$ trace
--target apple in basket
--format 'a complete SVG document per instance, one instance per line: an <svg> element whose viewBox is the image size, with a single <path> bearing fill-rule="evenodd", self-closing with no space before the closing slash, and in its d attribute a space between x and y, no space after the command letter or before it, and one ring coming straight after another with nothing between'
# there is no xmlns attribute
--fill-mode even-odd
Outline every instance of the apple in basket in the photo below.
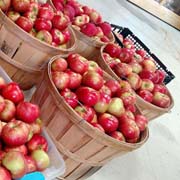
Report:
<svg viewBox="0 0 180 180"><path fill-rule="evenodd" d="M102 19L101 15L95 10L93 8L89 15L90 19L90 21L96 24L102 23Z"/></svg>
<svg viewBox="0 0 180 180"><path fill-rule="evenodd" d="M50 32L52 36L52 41L59 45L63 44L65 41L64 35L63 34L60 30L53 28L53 30L52 28Z"/></svg>
<svg viewBox="0 0 180 180"><path fill-rule="evenodd" d="M11 10L9 11L8 11L7 15L11 20L15 22L21 15L19 14L21 13Z"/></svg>
<svg viewBox="0 0 180 180"><path fill-rule="evenodd" d="M81 26L81 32L90 37L96 36L97 32L97 28L95 24L91 23L87 23Z"/></svg>
<svg viewBox="0 0 180 180"><path fill-rule="evenodd" d="M51 66L51 70L54 71L65 71L66 70L68 66L67 62L63 57L62 59L61 57L56 59L52 62Z"/></svg>
<svg viewBox="0 0 180 180"><path fill-rule="evenodd" d="M27 12L29 10L30 6L30 0L12 0L12 5L15 11L22 13Z"/></svg>
<svg viewBox="0 0 180 180"><path fill-rule="evenodd" d="M0 0L0 9L5 12L8 10L11 4L11 0Z"/></svg>
<svg viewBox="0 0 180 180"><path fill-rule="evenodd" d="M28 150L26 145L24 144L22 145L13 147L5 146L4 149L5 152L16 151L20 152L24 155L27 155L28 154Z"/></svg>
<svg viewBox="0 0 180 180"><path fill-rule="evenodd" d="M105 132L104 128L98 123L91 123L92 126L99 130L103 132Z"/></svg>
<svg viewBox="0 0 180 180"><path fill-rule="evenodd" d="M3 180L11 180L12 179L11 176L10 172L5 168L1 166L0 167L0 179Z"/></svg>
<svg viewBox="0 0 180 180"><path fill-rule="evenodd" d="M108 135L110 135L110 136L119 141L125 141L125 138L123 134L119 131L114 131Z"/></svg>
<svg viewBox="0 0 180 180"><path fill-rule="evenodd" d="M36 163L34 159L30 156L25 155L24 158L25 158L26 168L26 173L28 173L33 172L37 170L36 165Z"/></svg>
<svg viewBox="0 0 180 180"><path fill-rule="evenodd" d="M121 52L121 47L118 45L113 43L109 43L105 46L104 51L104 52L108 53L110 56L114 58L115 57L119 57L119 56Z"/></svg>
<svg viewBox="0 0 180 180"><path fill-rule="evenodd" d="M161 84L154 84L154 86L153 93L158 92L160 92L164 94L168 94L168 91L165 85Z"/></svg>
<svg viewBox="0 0 180 180"><path fill-rule="evenodd" d="M152 102L153 98L153 95L150 91L146 90L141 90L137 91L137 94L146 101L148 102Z"/></svg>
<svg viewBox="0 0 180 180"><path fill-rule="evenodd" d="M33 26L33 24L31 20L26 17L22 16L21 16L15 21L17 25L21 27L24 31L29 32L32 30Z"/></svg>
<svg viewBox="0 0 180 180"><path fill-rule="evenodd" d="M41 18L37 18L34 23L34 28L38 31L44 30L49 31L51 30L52 26L52 22L49 20L48 20Z"/></svg>
<svg viewBox="0 0 180 180"><path fill-rule="evenodd" d="M102 76L103 76L103 71L95 61L93 61L89 60L88 71L94 71L98 73Z"/></svg>
<svg viewBox="0 0 180 180"><path fill-rule="evenodd" d="M154 88L154 84L151 80L147 79L142 79L142 81L141 85L140 90L147 90L151 92L152 92Z"/></svg>
<svg viewBox="0 0 180 180"><path fill-rule="evenodd" d="M41 30L38 32L37 33L35 37L40 40L49 44L53 43L52 42L52 35L50 34L51 33L46 30Z"/></svg>
<svg viewBox="0 0 180 180"><path fill-rule="evenodd" d="M77 16L75 17L72 23L75 25L80 27L88 23L89 23L90 19L88 15L84 14L83 14L79 16Z"/></svg>
<svg viewBox="0 0 180 180"><path fill-rule="evenodd" d="M107 86L111 91L113 97L120 89L120 85L118 81L113 79L109 79L111 80L107 80L105 84L105 86Z"/></svg>
<svg viewBox="0 0 180 180"><path fill-rule="evenodd" d="M145 116L138 114L136 115L135 116L135 121L140 130L140 131L144 131L148 124L148 120Z"/></svg>
<svg viewBox="0 0 180 180"><path fill-rule="evenodd" d="M74 7L71 5L68 4L64 5L63 9L63 13L67 16L68 16L71 21L73 21L73 20L75 16L75 12L76 14ZM57 10L58 10L58 9L57 8Z"/></svg>
<svg viewBox="0 0 180 180"><path fill-rule="evenodd" d="M127 76L127 80L130 84L133 89L136 90L140 88L141 86L142 81L138 74L134 73L132 73Z"/></svg>
<svg viewBox="0 0 180 180"><path fill-rule="evenodd" d="M0 113L4 110L5 106L5 100L0 94Z"/></svg>
<svg viewBox="0 0 180 180"><path fill-rule="evenodd" d="M38 17L41 18L48 20L52 20L54 16L54 14L53 9L52 9L45 7L40 7L38 13Z"/></svg>

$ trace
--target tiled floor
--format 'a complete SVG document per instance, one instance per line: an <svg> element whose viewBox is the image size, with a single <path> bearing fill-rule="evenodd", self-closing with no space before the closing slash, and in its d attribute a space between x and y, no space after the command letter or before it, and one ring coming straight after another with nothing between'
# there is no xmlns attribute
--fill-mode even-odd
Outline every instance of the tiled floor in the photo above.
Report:
<svg viewBox="0 0 180 180"><path fill-rule="evenodd" d="M177 77L167 85L174 97L175 105L171 113L162 116L155 120L149 124L150 134L149 140L144 146L139 149L124 156L115 159L106 165L87 180L163 180L179 180L180 176L180 99L180 32L168 25L124 0L89 0L91 1L79 0L83 3L95 8L103 15L104 19L112 23L120 25L125 27L129 27L163 62L173 73Z"/></svg>

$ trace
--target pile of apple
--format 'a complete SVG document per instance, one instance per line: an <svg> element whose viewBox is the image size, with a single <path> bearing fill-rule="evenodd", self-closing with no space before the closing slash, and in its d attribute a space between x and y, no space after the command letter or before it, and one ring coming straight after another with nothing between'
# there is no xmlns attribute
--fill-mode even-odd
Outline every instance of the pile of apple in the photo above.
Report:
<svg viewBox="0 0 180 180"><path fill-rule="evenodd" d="M20 178L26 174L35 171L42 171L48 167L50 162L49 157L47 153L48 149L48 143L46 139L41 135L42 126L42 122L39 118L39 108L37 105L24 101L24 95L18 85L14 82L6 84L3 78L0 76L0 180L9 180L13 179Z"/></svg>
<svg viewBox="0 0 180 180"><path fill-rule="evenodd" d="M80 4L78 1L74 0L52 0L52 2L54 6L58 11L62 11L64 14L68 16L71 21L72 25L78 30L89 37L91 37L102 42L109 42L111 41L110 37L111 31L111 26L109 23L105 22L102 20L102 16L96 10L84 5Z"/></svg>
<svg viewBox="0 0 180 180"><path fill-rule="evenodd" d="M135 48L134 42L127 38L123 39L123 37L119 35L119 37L121 40L123 44L122 48L118 45L114 43L110 43L108 44L104 47L102 55L104 60L114 72L117 76L128 81L133 89L135 90L138 95L146 101L155 105L162 108L166 108L170 106L171 102L171 100L167 89L163 82L165 78L165 74L164 71L157 69L155 61L150 57L147 54L143 49L137 50Z"/></svg>
<svg viewBox="0 0 180 180"><path fill-rule="evenodd" d="M61 12L60 11L54 12L53 8L47 3L45 4L40 4L35 0L0 0L0 9L6 13L6 15L20 27L25 31L29 33L38 39L47 43L55 47L66 48L67 48L67 44L69 41L71 37L71 35L67 27L68 27L70 21L68 17Z"/></svg>
<svg viewBox="0 0 180 180"><path fill-rule="evenodd" d="M148 120L143 115L136 113L136 109L135 104L136 100L136 96L129 83L125 81L119 82L111 78L111 79L106 80L106 76L102 70L96 62L89 60L76 53L74 53L69 55L66 59L59 57L54 60L51 65L51 77L54 84L58 90L60 94L64 99L73 109L76 113L93 126L103 132L116 139L120 141L125 141L131 143L135 143L139 141L141 132L143 132L147 126Z"/></svg>

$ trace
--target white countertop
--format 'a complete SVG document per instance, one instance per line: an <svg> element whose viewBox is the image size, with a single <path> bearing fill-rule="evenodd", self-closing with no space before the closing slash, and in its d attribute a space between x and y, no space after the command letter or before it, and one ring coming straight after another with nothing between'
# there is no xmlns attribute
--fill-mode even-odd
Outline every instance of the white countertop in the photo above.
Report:
<svg viewBox="0 0 180 180"><path fill-rule="evenodd" d="M130 28L151 50L155 54L161 59L161 60L176 77L176 78L169 83L168 87L174 98L175 105L171 113L163 115L149 124L150 136L148 141L139 149L126 155L116 158L103 167L94 175L88 178L88 180L179 180L180 176L180 97L180 44L180 32L163 22L140 9L124 0L88 0L90 1L81 0L79 1L96 9L101 13L106 21L122 26Z"/></svg>

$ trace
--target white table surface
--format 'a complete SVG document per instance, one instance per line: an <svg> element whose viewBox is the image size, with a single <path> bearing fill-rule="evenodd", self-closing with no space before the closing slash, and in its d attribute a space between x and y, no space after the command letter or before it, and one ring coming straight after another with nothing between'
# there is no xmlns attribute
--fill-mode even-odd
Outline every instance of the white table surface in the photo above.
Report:
<svg viewBox="0 0 180 180"><path fill-rule="evenodd" d="M126 155L116 158L103 167L96 173L87 179L90 180L180 180L180 32L163 22L140 9L124 0L88 0L90 1L80 0L81 2L97 9L103 16L104 20L108 21L115 24L130 28L151 50L155 54L159 57L164 64L172 71L176 78L167 85L174 98L175 105L171 113L163 115L149 124L150 136L148 141L139 149Z"/></svg>

